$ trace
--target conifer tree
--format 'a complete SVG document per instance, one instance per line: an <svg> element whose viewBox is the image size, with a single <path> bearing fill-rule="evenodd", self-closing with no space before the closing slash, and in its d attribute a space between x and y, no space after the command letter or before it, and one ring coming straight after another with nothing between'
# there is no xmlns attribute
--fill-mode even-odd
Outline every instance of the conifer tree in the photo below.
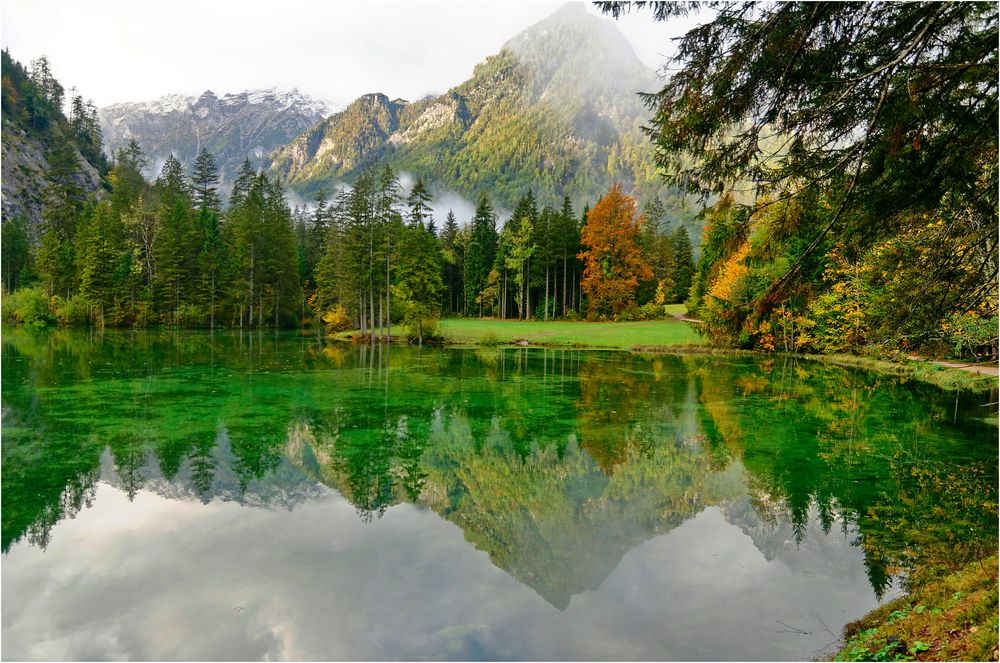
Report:
<svg viewBox="0 0 1000 663"><path fill-rule="evenodd" d="M418 178L407 198L407 205L409 209L408 218L408 222L412 225L419 224L424 225L427 220L431 218L431 211L429 204L431 200L431 196L424 184L422 179Z"/></svg>
<svg viewBox="0 0 1000 663"><path fill-rule="evenodd" d="M191 178L194 203L201 214L208 212L213 212L217 214L220 210L220 200L217 192L220 180L216 160L212 154L203 148L196 158L193 165Z"/></svg>
<svg viewBox="0 0 1000 663"><path fill-rule="evenodd" d="M37 255L38 269L50 294L59 294L68 298L77 287L77 276L75 272L73 242L76 236L78 220L83 211L87 195L79 181L80 166L75 152L69 142L58 142L48 158L49 167L48 182L44 191L44 204L42 212L42 236Z"/></svg>
<svg viewBox="0 0 1000 663"><path fill-rule="evenodd" d="M457 244L459 227L453 211L449 209L440 238L445 283L447 288L447 305L445 310L449 313L454 314L459 312L458 300L462 291L462 279L464 260Z"/></svg>
<svg viewBox="0 0 1000 663"><path fill-rule="evenodd" d="M157 180L154 189L158 200L157 211L160 221L160 230L154 250L158 266L157 275L157 288L161 294L159 302L172 321L177 323L176 316L181 306L194 292L194 273L198 252L202 244L195 224L190 189L182 165L173 155L169 155Z"/></svg>
<svg viewBox="0 0 1000 663"><path fill-rule="evenodd" d="M671 240L674 266L674 302L683 302L688 296L696 267L694 262L692 245L687 230L683 225L679 225L672 235Z"/></svg>
<svg viewBox="0 0 1000 663"><path fill-rule="evenodd" d="M398 248L397 267L398 285L394 286L395 293L404 304L404 320L410 328L410 332L416 336L418 343L422 343L426 331L438 317L441 306L440 298L444 288L441 278L441 260L437 241L427 228L418 220L402 230L402 237Z"/></svg>
<svg viewBox="0 0 1000 663"><path fill-rule="evenodd" d="M0 258L0 268L2 275L3 286L6 292L11 292L23 283L23 277L30 278L30 258L31 240L28 221L23 215L16 215L0 224L0 250L3 254Z"/></svg>
<svg viewBox="0 0 1000 663"><path fill-rule="evenodd" d="M489 273L494 261L497 243L496 218L488 196L484 193L480 197L472 223L470 240L465 262L465 308L467 312L475 311L482 316L482 305L479 296L486 284Z"/></svg>

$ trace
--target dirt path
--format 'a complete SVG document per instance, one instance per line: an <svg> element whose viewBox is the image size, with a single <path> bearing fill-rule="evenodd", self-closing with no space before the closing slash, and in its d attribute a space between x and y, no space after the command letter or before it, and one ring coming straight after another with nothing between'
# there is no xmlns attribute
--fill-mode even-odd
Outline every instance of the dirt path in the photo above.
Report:
<svg viewBox="0 0 1000 663"><path fill-rule="evenodd" d="M997 376L1000 374L997 363L981 364L958 363L954 362L929 360L916 355L908 355L909 359L917 361L925 361L945 367L957 369L979 374Z"/></svg>
<svg viewBox="0 0 1000 663"><path fill-rule="evenodd" d="M682 314L678 313L671 313L672 317L677 320L680 321L698 324L703 324L703 321L696 319L686 317Z"/></svg>

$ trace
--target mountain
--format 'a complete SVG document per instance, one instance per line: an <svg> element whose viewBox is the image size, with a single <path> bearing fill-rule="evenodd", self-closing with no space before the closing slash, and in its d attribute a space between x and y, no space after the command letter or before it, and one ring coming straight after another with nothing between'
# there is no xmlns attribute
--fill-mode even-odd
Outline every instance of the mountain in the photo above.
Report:
<svg viewBox="0 0 1000 663"><path fill-rule="evenodd" d="M509 206L531 187L543 203L559 203L565 192L578 203L595 200L616 179L640 195L649 195L663 188L652 163L652 150L641 128L650 116L635 93L658 89L655 73L640 62L626 39L612 21L587 14L582 3L572 3L508 41L499 52L476 66L470 79L441 95L411 103L379 93L364 95L340 112L323 120L271 155L272 170L285 178L293 188L306 195L352 177L366 164L380 159L430 182L434 188L452 190L469 197L486 190L501 206Z"/></svg>
<svg viewBox="0 0 1000 663"><path fill-rule="evenodd" d="M130 139L136 139L149 158L150 175L155 175L168 155L172 153L188 168L202 148L212 152L217 159L224 190L228 190L231 181L243 160L248 157L258 166L267 166L270 152L287 143L320 120L331 110L329 104L311 98L295 89L286 92L270 89L218 96L210 90L198 97L179 95L167 95L151 102L116 104L99 109L100 123L108 155L128 144Z"/></svg>

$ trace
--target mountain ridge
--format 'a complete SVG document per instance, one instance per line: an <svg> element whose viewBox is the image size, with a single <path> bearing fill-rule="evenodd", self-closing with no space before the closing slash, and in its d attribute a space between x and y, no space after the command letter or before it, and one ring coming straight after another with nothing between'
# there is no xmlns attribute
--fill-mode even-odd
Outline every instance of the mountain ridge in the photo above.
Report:
<svg viewBox="0 0 1000 663"><path fill-rule="evenodd" d="M571 3L510 39L497 52L475 66L470 77L442 94L410 103L377 91L361 96L342 111L322 120L270 156L271 170L304 196L331 189L355 176L365 165L381 160L425 180L436 190L451 190L470 197L486 190L500 205L510 207L520 195L532 188L543 203L558 204L566 194L579 203L597 198L615 179L642 196L663 191L652 160L652 149L641 128L650 116L636 94L656 87L655 73L640 62L631 46L612 21L589 15L579 3Z"/></svg>
<svg viewBox="0 0 1000 663"><path fill-rule="evenodd" d="M149 159L147 176L156 176L160 166L169 154L173 154L188 168L201 149L207 149L216 157L225 191L245 158L249 158L259 167L267 167L267 155L276 148L285 144L331 111L332 104L309 96L296 89L266 88L219 95L209 89L198 95L168 94L149 101L112 104L98 110L103 135L109 156L133 139L137 140Z"/></svg>

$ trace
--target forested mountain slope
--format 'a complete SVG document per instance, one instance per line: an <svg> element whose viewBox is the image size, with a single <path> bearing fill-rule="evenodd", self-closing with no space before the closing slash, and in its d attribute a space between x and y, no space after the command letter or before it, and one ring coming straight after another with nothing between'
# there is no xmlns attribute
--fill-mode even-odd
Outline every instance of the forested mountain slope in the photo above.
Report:
<svg viewBox="0 0 1000 663"><path fill-rule="evenodd" d="M598 198L615 179L642 197L664 190L653 166L651 149L640 128L650 118L636 93L657 88L655 74L638 60L628 42L612 21L587 14L581 4L572 3L507 42L498 53L476 66L471 78L441 95L411 103L379 93L364 95L342 111L324 120L272 155L272 169L304 195L354 177L364 164L380 159L427 182L432 188L453 190L470 197L487 191L500 206L511 208L519 197L533 187L540 203L559 204L567 194L578 204Z"/></svg>

